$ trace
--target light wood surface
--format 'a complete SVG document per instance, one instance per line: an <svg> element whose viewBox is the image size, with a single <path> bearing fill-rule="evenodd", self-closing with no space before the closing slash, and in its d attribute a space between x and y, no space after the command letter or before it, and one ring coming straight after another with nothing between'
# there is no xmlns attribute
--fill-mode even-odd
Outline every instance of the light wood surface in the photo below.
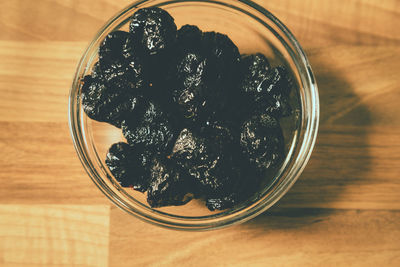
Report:
<svg viewBox="0 0 400 267"><path fill-rule="evenodd" d="M70 0L1 0L0 6L0 146L2 154L0 160L0 266L378 266L400 266L400 18L400 0L331 1L327 0L261 0L257 1L284 22L299 40L309 57L320 89L321 111L321 124L315 150L302 176L286 196L268 212L244 224L217 231L192 233L167 230L139 221L110 204L88 177L76 156L68 130L67 115L67 96L76 65L84 49L94 34L108 18L131 2L127 0L100 0L96 1Z"/></svg>

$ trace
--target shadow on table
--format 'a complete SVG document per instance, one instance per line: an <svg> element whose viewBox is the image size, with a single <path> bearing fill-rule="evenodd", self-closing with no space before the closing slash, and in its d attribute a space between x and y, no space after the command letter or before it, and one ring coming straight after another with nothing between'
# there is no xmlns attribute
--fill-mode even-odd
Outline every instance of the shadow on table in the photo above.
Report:
<svg viewBox="0 0 400 267"><path fill-rule="evenodd" d="M271 209L255 218L244 224L245 227L287 228L300 227L324 220L327 216L336 211L337 203L347 201L342 198L348 187L360 185L367 182L364 176L370 171L370 160L366 127L356 127L362 125L367 125L371 123L370 113L366 107L362 105L360 98L356 95L353 87L337 70L323 62L318 62L318 57L311 61L319 88L321 113L319 131L315 148L308 164L300 178L289 192Z"/></svg>

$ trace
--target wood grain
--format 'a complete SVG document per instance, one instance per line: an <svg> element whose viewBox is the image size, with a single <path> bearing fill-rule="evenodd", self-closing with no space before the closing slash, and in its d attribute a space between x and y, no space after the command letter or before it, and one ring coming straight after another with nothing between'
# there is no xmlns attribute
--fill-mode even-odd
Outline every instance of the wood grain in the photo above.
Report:
<svg viewBox="0 0 400 267"><path fill-rule="evenodd" d="M89 41L108 18L132 2L128 0L100 0L96 1L64 0L2 0L0 4L0 146L3 155L0 159L0 266L245 266L400 266L400 108L400 0L342 0L338 1L318 0L260 0L256 1L277 16L292 31L307 53L319 86L321 106L320 128L315 150L302 176L286 196L268 212L244 224L212 232L190 233L167 230L150 225L122 212L111 204L89 179L76 156L68 130L67 105L69 90L77 63Z"/></svg>
<svg viewBox="0 0 400 267"><path fill-rule="evenodd" d="M143 222L133 221L115 208L111 209L111 226L110 239L110 251L115 254L110 260L111 266L212 266L216 264L220 266L353 266L375 266L379 263L385 266L396 266L400 261L400 251L398 241L400 230L398 224L400 217L400 211L367 210L369 211L330 209L285 209L275 208L248 222L238 226L213 232L190 233L186 232L166 231L155 226L148 226Z"/></svg>
<svg viewBox="0 0 400 267"><path fill-rule="evenodd" d="M107 266L109 237L109 206L96 205L89 206L81 205L77 206L69 205L0 205L0 262L1 266L41 266L45 265L50 266Z"/></svg>

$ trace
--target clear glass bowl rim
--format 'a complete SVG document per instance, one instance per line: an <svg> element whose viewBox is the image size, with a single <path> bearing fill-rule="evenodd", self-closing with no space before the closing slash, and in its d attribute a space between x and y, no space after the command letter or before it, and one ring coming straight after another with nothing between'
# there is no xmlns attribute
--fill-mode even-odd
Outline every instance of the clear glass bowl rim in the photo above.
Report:
<svg viewBox="0 0 400 267"><path fill-rule="evenodd" d="M216 229L244 222L256 216L270 208L273 205L291 188L304 169L311 155L317 136L319 121L319 98L317 85L312 70L305 53L296 39L283 23L268 11L254 2L246 0L230 1L228 5L225 0L217 1L191 0L169 1L161 1L166 3L203 2L233 6L238 2L260 13L275 24L283 33L293 47L299 59L297 63L302 67L303 72L301 78L302 82L308 85L304 87L305 108L302 104L303 119L305 120L303 132L304 137L302 141L293 165L289 173L268 197L260 200L250 208L241 210L238 212L229 214L230 216L206 219L202 218L186 218L179 216L176 217L153 213L151 207L144 211L124 201L111 190L102 180L93 168L91 161L86 152L84 145L86 141L82 135L75 110L77 99L75 92L79 86L80 78L79 74L80 70L84 68L85 59L89 56L88 54L95 42L111 24L125 13L142 4L154 2L153 0L141 0L133 3L120 11L114 16L100 29L87 48L78 65L73 81L69 97L69 105L68 114L70 131L75 149L81 162L89 176L96 185L116 206L138 218L156 225L168 228L182 230L205 230Z"/></svg>

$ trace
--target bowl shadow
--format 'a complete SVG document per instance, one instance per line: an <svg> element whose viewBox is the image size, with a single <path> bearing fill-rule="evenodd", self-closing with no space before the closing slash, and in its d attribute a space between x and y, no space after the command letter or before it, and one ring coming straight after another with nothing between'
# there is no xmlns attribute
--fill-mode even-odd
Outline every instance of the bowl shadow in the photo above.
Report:
<svg viewBox="0 0 400 267"><path fill-rule="evenodd" d="M326 61L322 55L310 53L309 55L319 89L320 99L320 124L316 143L309 162L299 179L286 195L270 209L257 217L243 224L244 227L259 228L289 228L300 227L324 220L328 216L342 208L346 205L346 189L354 185L361 185L368 182L363 178L370 169L371 158L368 146L368 134L364 127L357 126L370 124L371 120L370 112L361 102L352 85L342 74L343 70L336 69Z"/></svg>

